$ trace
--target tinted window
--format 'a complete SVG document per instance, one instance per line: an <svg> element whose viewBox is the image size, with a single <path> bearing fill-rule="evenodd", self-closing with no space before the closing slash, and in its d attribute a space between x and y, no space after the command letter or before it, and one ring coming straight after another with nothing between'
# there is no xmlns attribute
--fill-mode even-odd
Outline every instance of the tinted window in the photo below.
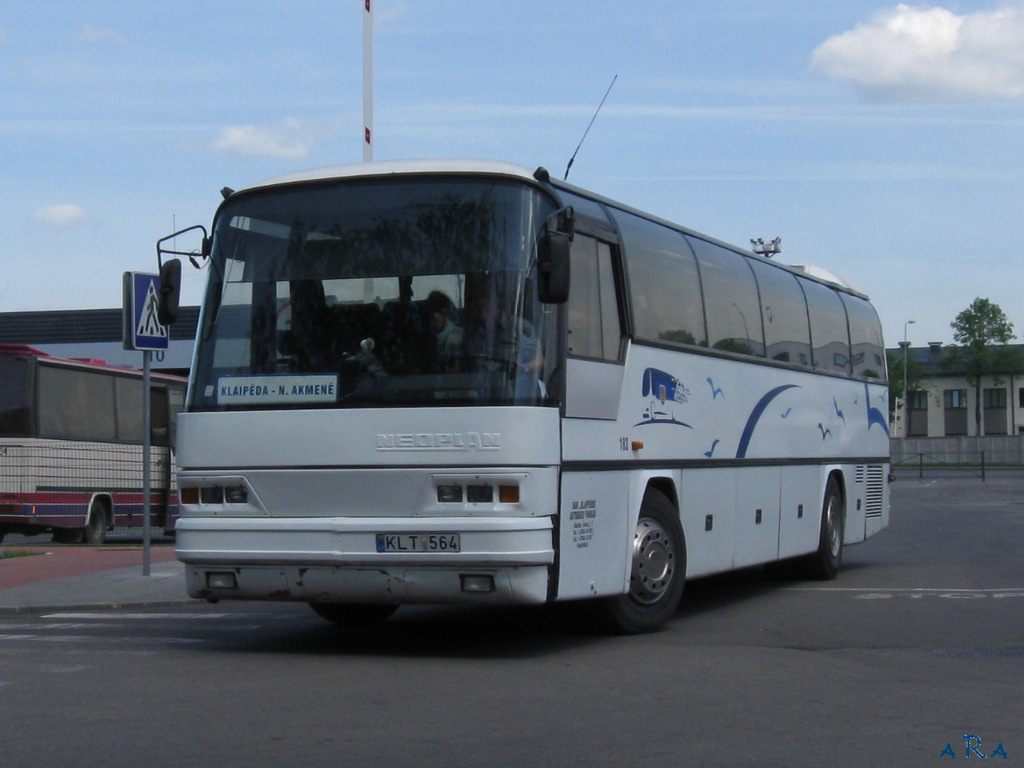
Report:
<svg viewBox="0 0 1024 768"><path fill-rule="evenodd" d="M811 367L811 350L806 301L797 279L792 273L763 262L750 260L758 283L761 300L761 312L764 329L767 355L770 359Z"/></svg>
<svg viewBox="0 0 1024 768"><path fill-rule="evenodd" d="M616 209L613 214L620 227L625 246L630 295L636 336L647 339L707 346L698 272L695 259L681 233Z"/></svg>
<svg viewBox="0 0 1024 768"><path fill-rule="evenodd" d="M116 384L117 407L116 409L117 435L118 440L142 444L144 435L143 422L143 388L141 380L118 377L114 380Z"/></svg>
<svg viewBox="0 0 1024 768"><path fill-rule="evenodd" d="M845 309L838 293L824 285L806 280L801 280L808 303L813 350L813 365L816 370L850 374L851 368L849 337Z"/></svg>
<svg viewBox="0 0 1024 768"><path fill-rule="evenodd" d="M607 224L608 218L602 206L595 201L581 197L566 191L560 189L559 193L563 203L573 208L576 215L589 217Z"/></svg>
<svg viewBox="0 0 1024 768"><path fill-rule="evenodd" d="M210 275L196 354L191 408L197 410L268 408L348 408L383 405L550 403L558 356L561 306L540 306L535 285L536 241L553 202L533 187L511 180L469 176L445 177L385 177L266 188L231 197L217 214Z"/></svg>
<svg viewBox="0 0 1024 768"><path fill-rule="evenodd" d="M571 355L608 360L617 360L620 343L621 329L616 298L610 245L577 233L573 242L571 254L571 275L572 285L568 305L568 351Z"/></svg>
<svg viewBox="0 0 1024 768"><path fill-rule="evenodd" d="M764 357L764 343L761 325L761 314L756 286L753 275L745 257L733 251L697 238L688 238L698 258L706 312L709 345L714 349Z"/></svg>
<svg viewBox="0 0 1024 768"><path fill-rule="evenodd" d="M28 378L30 369L27 360L0 355L0 436L11 437L27 437L30 431Z"/></svg>
<svg viewBox="0 0 1024 768"><path fill-rule="evenodd" d="M845 304L848 316L851 341L853 372L855 376L870 378L886 378L885 355L881 327L876 311L868 302L858 297L842 293L842 300Z"/></svg>
<svg viewBox="0 0 1024 768"><path fill-rule="evenodd" d="M41 437L106 441L113 441L116 437L113 377L83 371L63 369L40 365L38 370L39 384L39 429Z"/></svg>

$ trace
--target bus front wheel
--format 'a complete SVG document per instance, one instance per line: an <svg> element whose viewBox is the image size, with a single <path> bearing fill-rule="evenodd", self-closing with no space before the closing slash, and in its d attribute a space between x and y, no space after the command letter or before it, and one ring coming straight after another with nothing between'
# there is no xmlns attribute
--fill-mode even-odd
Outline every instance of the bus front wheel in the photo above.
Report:
<svg viewBox="0 0 1024 768"><path fill-rule="evenodd" d="M629 591L625 594L602 599L598 614L606 629L623 634L638 634L657 630L675 614L683 593L686 569L686 553L685 540L678 512L665 495L652 489L645 496L634 533Z"/></svg>
<svg viewBox="0 0 1024 768"><path fill-rule="evenodd" d="M358 604L315 602L309 602L310 607L318 616L336 625L353 628L373 626L381 623L391 616L397 609L397 605L377 604Z"/></svg>

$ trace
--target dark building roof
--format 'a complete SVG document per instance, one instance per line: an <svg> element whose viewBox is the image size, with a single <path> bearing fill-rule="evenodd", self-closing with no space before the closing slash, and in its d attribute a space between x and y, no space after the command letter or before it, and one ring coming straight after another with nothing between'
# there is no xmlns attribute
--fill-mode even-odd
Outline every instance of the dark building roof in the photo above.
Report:
<svg viewBox="0 0 1024 768"><path fill-rule="evenodd" d="M42 344L63 343L106 342L121 340L122 336L123 313L122 309L91 309L81 310L36 311L0 313L0 343L36 345ZM199 307L181 307L178 320L171 328L170 340L194 340L198 319Z"/></svg>
<svg viewBox="0 0 1024 768"><path fill-rule="evenodd" d="M957 364L954 353L957 348L953 345L944 345L940 343L934 343L924 347L909 347L908 351L913 361L917 363L926 378L934 378L964 375L965 371L963 364ZM1018 354L1024 366L1024 344L1006 344L1005 348ZM888 350L892 359L900 360L903 354L902 347Z"/></svg>

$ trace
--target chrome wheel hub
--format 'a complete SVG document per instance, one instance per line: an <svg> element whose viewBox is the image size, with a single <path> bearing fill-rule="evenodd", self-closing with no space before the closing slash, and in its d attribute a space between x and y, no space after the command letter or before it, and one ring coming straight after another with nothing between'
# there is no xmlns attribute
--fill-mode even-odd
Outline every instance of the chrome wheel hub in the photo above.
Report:
<svg viewBox="0 0 1024 768"><path fill-rule="evenodd" d="M638 522L634 539L630 594L635 601L644 604L650 604L655 602L664 594L671 584L675 569L676 554L668 533L655 521L644 517Z"/></svg>

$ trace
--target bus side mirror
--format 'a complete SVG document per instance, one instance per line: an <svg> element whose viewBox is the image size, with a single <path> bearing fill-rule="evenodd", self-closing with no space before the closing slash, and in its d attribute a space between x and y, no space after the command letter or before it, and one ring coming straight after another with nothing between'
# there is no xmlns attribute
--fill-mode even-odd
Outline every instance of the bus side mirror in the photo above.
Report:
<svg viewBox="0 0 1024 768"><path fill-rule="evenodd" d="M165 262L163 257L168 255L187 256L196 269L202 267L198 259L208 260L211 253L212 241L203 225L193 225L158 240L156 246L161 286L158 301L158 321L164 325L172 325L177 318L179 309L181 278L181 259L171 259ZM198 231L202 233L199 249L190 251L176 250L173 244L177 237L193 231ZM163 246L169 241L173 242L171 249Z"/></svg>
<svg viewBox="0 0 1024 768"><path fill-rule="evenodd" d="M160 292L157 311L159 322L164 325L171 325L176 321L179 310L181 279L181 260L175 258L167 261L161 265L159 273L160 281Z"/></svg>
<svg viewBox="0 0 1024 768"><path fill-rule="evenodd" d="M543 303L555 304L564 303L568 300L570 279L570 250L574 235L574 212L570 206L548 216L543 234L538 244L538 298Z"/></svg>

